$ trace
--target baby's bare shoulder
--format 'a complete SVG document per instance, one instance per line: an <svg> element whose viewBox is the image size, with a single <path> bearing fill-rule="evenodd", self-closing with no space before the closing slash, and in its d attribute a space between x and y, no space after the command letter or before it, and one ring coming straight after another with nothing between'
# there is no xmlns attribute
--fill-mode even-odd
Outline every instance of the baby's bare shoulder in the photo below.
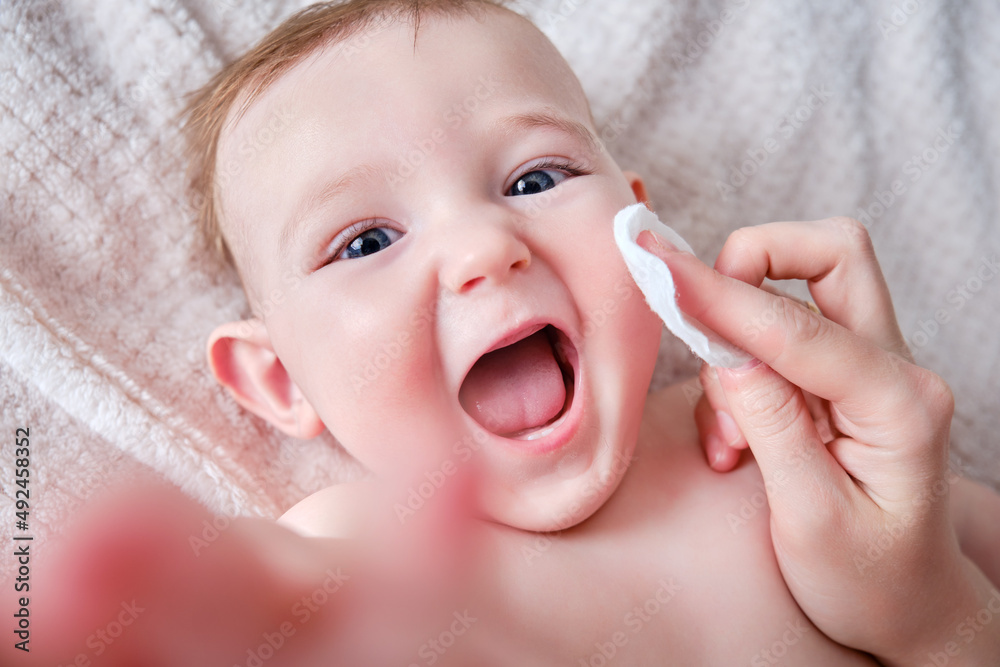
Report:
<svg viewBox="0 0 1000 667"><path fill-rule="evenodd" d="M673 439L696 443L697 433L693 417L695 407L703 392L697 376L695 376L649 393L646 399L643 417L644 425L660 433L670 433Z"/></svg>
<svg viewBox="0 0 1000 667"><path fill-rule="evenodd" d="M365 499L371 492L371 482L364 480L343 483L328 487L307 497L292 507L278 519L278 523L306 537L347 538L356 535L359 507L363 507Z"/></svg>

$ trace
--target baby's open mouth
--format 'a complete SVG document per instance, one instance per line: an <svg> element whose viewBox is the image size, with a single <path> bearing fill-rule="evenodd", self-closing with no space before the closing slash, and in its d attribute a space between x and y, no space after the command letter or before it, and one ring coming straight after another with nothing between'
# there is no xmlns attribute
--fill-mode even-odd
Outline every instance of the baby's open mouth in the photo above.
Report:
<svg viewBox="0 0 1000 667"><path fill-rule="evenodd" d="M494 434L509 438L534 439L542 436L550 430L545 428L560 418L572 403L575 383L574 365L569 360L576 357L576 351L568 337L552 325L545 325L529 335L511 344L484 354L469 371L460 389L459 398L464 409L485 428Z"/></svg>

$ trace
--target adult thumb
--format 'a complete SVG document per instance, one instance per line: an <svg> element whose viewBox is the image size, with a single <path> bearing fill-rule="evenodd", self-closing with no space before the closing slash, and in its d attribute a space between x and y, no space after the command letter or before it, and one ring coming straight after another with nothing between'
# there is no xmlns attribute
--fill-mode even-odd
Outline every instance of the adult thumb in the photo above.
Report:
<svg viewBox="0 0 1000 667"><path fill-rule="evenodd" d="M847 481L847 476L827 449L817 430L802 391L763 362L755 360L746 366L736 369L718 368L718 378L733 417L746 439L762 473L771 510L789 518L800 515L805 521L838 505L831 496Z"/></svg>

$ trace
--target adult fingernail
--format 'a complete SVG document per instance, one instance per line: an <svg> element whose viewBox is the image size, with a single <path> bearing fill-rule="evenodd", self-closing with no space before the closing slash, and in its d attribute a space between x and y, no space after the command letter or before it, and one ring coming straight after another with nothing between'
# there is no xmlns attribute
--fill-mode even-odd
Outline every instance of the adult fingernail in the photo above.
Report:
<svg viewBox="0 0 1000 667"><path fill-rule="evenodd" d="M742 434L734 420L727 412L719 410L715 413L720 432L730 447L734 447L739 443L742 438Z"/></svg>
<svg viewBox="0 0 1000 667"><path fill-rule="evenodd" d="M762 363L758 358L754 357L742 365L738 367L728 370L739 372L745 372L757 367Z"/></svg>
<svg viewBox="0 0 1000 667"><path fill-rule="evenodd" d="M657 234L653 234L655 240L658 247L666 251L673 252L679 252L679 249L672 243L668 240L663 238Z"/></svg>
<svg viewBox="0 0 1000 667"><path fill-rule="evenodd" d="M737 367L718 367L717 376L721 384L727 388L731 388L738 377L760 366L762 362L755 357L745 363Z"/></svg>
<svg viewBox="0 0 1000 667"><path fill-rule="evenodd" d="M679 249L671 243L657 234L647 230L642 232L637 240L638 244L645 249L651 251L658 251L661 253L668 253L679 252Z"/></svg>

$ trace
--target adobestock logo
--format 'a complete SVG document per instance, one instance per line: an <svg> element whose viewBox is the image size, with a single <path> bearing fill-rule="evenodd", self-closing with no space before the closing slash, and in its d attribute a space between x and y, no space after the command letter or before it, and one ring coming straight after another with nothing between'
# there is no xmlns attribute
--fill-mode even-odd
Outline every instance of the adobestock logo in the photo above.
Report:
<svg viewBox="0 0 1000 667"><path fill-rule="evenodd" d="M940 651L929 652L927 655L929 662L923 664L922 667L946 667L952 663L952 659L960 655L963 647L971 643L989 626L1000 616L1000 591L994 589L986 604L973 615L968 616L956 626L953 639L942 646ZM965 661L955 664L967 664Z"/></svg>
<svg viewBox="0 0 1000 667"><path fill-rule="evenodd" d="M824 85L812 86L797 106L779 119L776 125L777 134L768 135L762 142L744 151L747 157L737 165L730 168L726 182L716 180L716 188L721 199L725 201L748 183L774 155L781 151L785 145L781 140L788 141L813 118L814 114L824 107L833 95Z"/></svg>
<svg viewBox="0 0 1000 667"><path fill-rule="evenodd" d="M532 565L535 561L552 548L561 535L562 531L579 523L584 517L584 513L591 510L591 499L604 493L611 485L616 485L636 459L635 456L626 456L621 452L617 452L608 470L601 472L596 479L589 482L578 493L579 500L572 502L567 509L552 516L554 524L559 527L556 531L544 533L537 533L530 543L521 546L521 553L528 565Z"/></svg>
<svg viewBox="0 0 1000 667"><path fill-rule="evenodd" d="M875 23L882 35L883 39L888 39L891 34L899 32L902 27L906 25L913 16L920 10L921 6L919 0L905 0L901 3L892 5L891 10L887 17L881 18Z"/></svg>
<svg viewBox="0 0 1000 667"><path fill-rule="evenodd" d="M981 256L972 272L965 280L954 285L947 293L945 299L948 306L936 308L932 316L918 320L916 329L904 339L915 356L935 338L956 318L960 315L963 308L971 301L977 297L1000 272L1000 260L995 252Z"/></svg>
<svg viewBox="0 0 1000 667"><path fill-rule="evenodd" d="M594 642L595 651L586 658L578 658L578 667L606 667L629 642L631 638L639 634L683 588L672 579L660 579L656 582L658 586L651 596L640 605L636 605L624 615L622 622L623 629L614 632L604 641Z"/></svg>
<svg viewBox="0 0 1000 667"><path fill-rule="evenodd" d="M726 7L720 11L717 17L703 24L703 28L684 44L682 53L675 51L671 57L674 64L678 71L686 75L690 66L694 64L719 37L736 19L739 13L747 9L751 5L750 0L735 0Z"/></svg>
<svg viewBox="0 0 1000 667"><path fill-rule="evenodd" d="M222 188L228 186L236 176L239 176L249 163L261 154L290 126L290 122L294 115L287 108L281 108L274 111L268 118L265 123L260 124L249 136L244 138L236 148L235 155L224 162L216 165L216 186Z"/></svg>
<svg viewBox="0 0 1000 667"><path fill-rule="evenodd" d="M72 662L68 663L65 667L90 667L96 663L91 657L96 658L102 656L109 647L124 634L125 629L133 625L146 608L138 606L136 600L129 602L121 602L121 609L115 618L89 636L86 641L86 646L92 653L85 652L77 654ZM64 667L61 663L56 667Z"/></svg>
<svg viewBox="0 0 1000 667"><path fill-rule="evenodd" d="M900 170L900 178L894 179L886 189L876 188L868 202L860 206L854 216L868 229L908 192L910 184L916 184L942 155L948 151L962 135L962 123L950 123L947 128L938 128L934 139L927 145L904 162Z"/></svg>
<svg viewBox="0 0 1000 667"><path fill-rule="evenodd" d="M467 609L460 613L456 611L452 615L454 619L449 626L435 637L427 640L417 651L418 656L423 659L423 665L434 665L478 620ZM411 663L408 667L420 667L420 663Z"/></svg>
<svg viewBox="0 0 1000 667"><path fill-rule="evenodd" d="M447 110L442 117L445 126L437 126L425 137L404 148L396 161L396 166L387 181L391 189L394 189L415 173L436 150L449 139L448 130L455 131L477 112L482 103L491 98L500 87L500 82L494 74L478 77L477 84L464 99Z"/></svg>
<svg viewBox="0 0 1000 667"><path fill-rule="evenodd" d="M809 629L801 620L786 621L786 629L779 639L775 640L772 645L758 652L751 660L752 667L764 667L781 662L788 653L791 647L795 646Z"/></svg>

